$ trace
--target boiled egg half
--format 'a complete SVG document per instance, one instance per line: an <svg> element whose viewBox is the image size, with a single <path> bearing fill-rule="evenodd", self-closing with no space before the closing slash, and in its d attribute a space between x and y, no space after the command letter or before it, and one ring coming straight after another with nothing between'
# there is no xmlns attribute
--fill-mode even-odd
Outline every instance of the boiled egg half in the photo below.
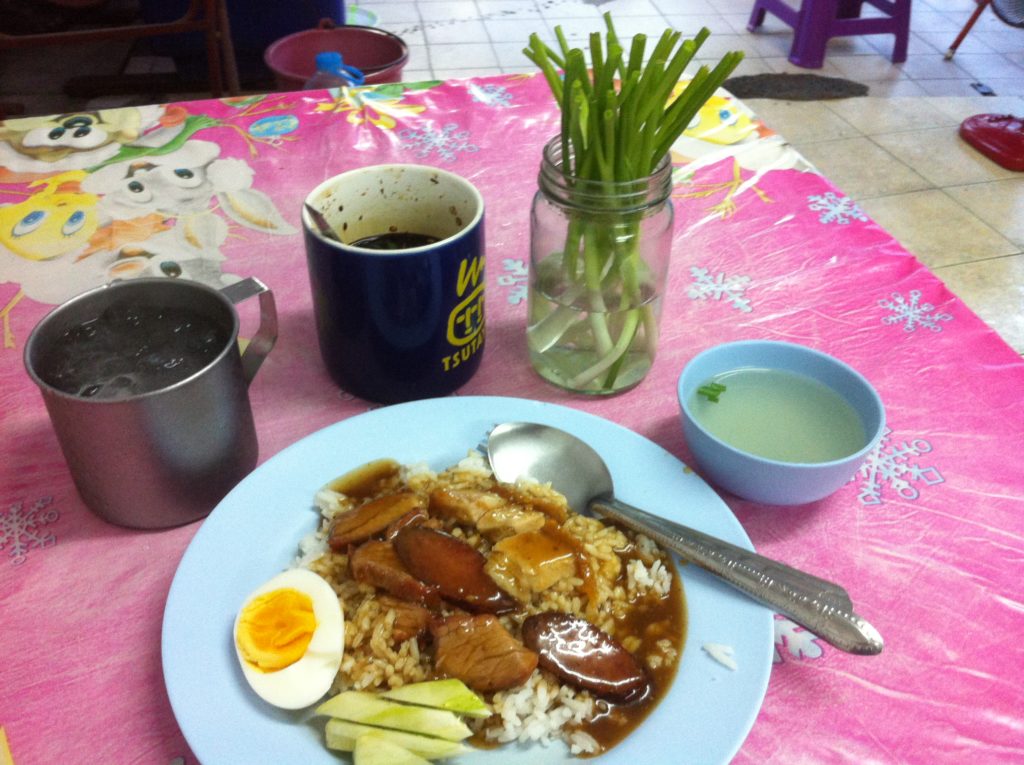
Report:
<svg viewBox="0 0 1024 765"><path fill-rule="evenodd" d="M339 598L325 579L307 569L291 569L276 575L249 595L237 616L234 625L235 647L244 676L254 691L269 704L285 709L299 709L315 703L328 691L339 669L343 653L344 621Z"/></svg>

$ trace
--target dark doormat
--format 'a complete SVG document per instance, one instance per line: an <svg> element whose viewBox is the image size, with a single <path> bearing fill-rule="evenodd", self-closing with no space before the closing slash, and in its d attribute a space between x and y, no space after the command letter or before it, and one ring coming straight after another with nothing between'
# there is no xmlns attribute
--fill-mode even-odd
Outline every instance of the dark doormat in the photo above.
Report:
<svg viewBox="0 0 1024 765"><path fill-rule="evenodd" d="M741 76L727 79L722 86L733 95L741 99L764 98L802 101L839 99L867 95L869 90L867 85L839 78L826 77L810 74L788 74L782 73Z"/></svg>

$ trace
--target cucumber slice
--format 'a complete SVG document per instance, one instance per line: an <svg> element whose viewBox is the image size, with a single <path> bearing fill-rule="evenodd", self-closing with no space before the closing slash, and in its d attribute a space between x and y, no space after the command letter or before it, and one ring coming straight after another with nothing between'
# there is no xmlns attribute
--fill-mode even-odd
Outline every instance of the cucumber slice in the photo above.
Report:
<svg viewBox="0 0 1024 765"><path fill-rule="evenodd" d="M429 765L429 761L391 742L384 733L369 732L361 735L356 739L353 751L353 765Z"/></svg>
<svg viewBox="0 0 1024 765"><path fill-rule="evenodd" d="M458 742L401 731L383 729L343 720L332 718L327 723L325 732L326 736L326 744L328 748L343 751L354 751L357 741L362 735L373 733L383 737L389 742L425 759L432 760L450 758L469 751L468 747Z"/></svg>
<svg viewBox="0 0 1024 765"><path fill-rule="evenodd" d="M459 679L448 679L418 682L387 691L379 694L386 698L408 704L446 710L467 716L485 718L491 715L491 710L484 700L470 689Z"/></svg>
<svg viewBox="0 0 1024 765"><path fill-rule="evenodd" d="M457 715L450 711L403 704L383 698L374 693L357 691L345 691L318 706L315 713L356 723L426 735L453 741L460 741L472 735L472 731Z"/></svg>

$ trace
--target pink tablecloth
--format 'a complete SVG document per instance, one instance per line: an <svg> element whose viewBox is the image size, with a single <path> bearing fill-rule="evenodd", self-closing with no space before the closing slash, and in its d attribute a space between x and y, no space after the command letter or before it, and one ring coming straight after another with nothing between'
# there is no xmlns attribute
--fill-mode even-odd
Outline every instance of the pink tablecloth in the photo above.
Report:
<svg viewBox="0 0 1024 765"><path fill-rule="evenodd" d="M321 427L370 408L333 387L318 360L299 224L299 201L321 179L355 166L390 161L435 164L469 177L483 190L487 205L488 340L481 370L461 392L544 399L589 411L630 427L687 460L689 455L678 424L674 382L687 359L712 344L740 338L786 339L833 353L862 371L882 393L891 431L853 481L825 502L777 510L724 496L760 551L843 583L888 643L878 658L849 657L778 619L776 662L762 712L735 761L743 763L1007 763L1024 761L1024 594L1024 461L1024 362L914 258L739 104L726 97L712 104L701 123L733 122L723 145L687 137L676 146L676 235L659 357L649 377L634 391L604 400L572 397L544 384L529 368L523 341L529 210L542 143L557 130L557 117L543 81L526 76L381 87L344 96L315 92L102 111L68 125L68 116L0 121L0 309L3 313L0 383L0 726L14 763L193 763L163 690L159 642L163 602L177 563L199 524L148 534L112 527L91 516L72 487L40 397L22 369L21 352L33 325L55 303L116 276L181 275L218 285L253 274L274 288L281 316L280 340L251 389L263 458ZM687 761L674 752L664 762Z"/></svg>

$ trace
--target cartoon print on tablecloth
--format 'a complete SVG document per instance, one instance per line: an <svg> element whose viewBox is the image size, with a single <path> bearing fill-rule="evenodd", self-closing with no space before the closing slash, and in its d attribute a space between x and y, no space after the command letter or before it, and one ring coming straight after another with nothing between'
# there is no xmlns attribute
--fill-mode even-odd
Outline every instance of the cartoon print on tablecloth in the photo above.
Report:
<svg viewBox="0 0 1024 765"><path fill-rule="evenodd" d="M524 260L504 258L502 262L503 274L498 276L497 282L500 286L508 288L507 293L507 302L511 305L518 305L526 300L528 291L528 268Z"/></svg>
<svg viewBox="0 0 1024 765"><path fill-rule="evenodd" d="M459 153L476 153L480 148L470 142L470 132L466 130L461 130L456 123L447 123L440 130L436 130L429 124L418 130L409 128L399 131L398 135L404 142L401 148L413 151L418 158L429 159L436 152L440 159L453 163Z"/></svg>
<svg viewBox="0 0 1024 765"><path fill-rule="evenodd" d="M820 195L811 195L807 197L809 210L822 213L817 217L821 224L832 224L847 225L853 220L867 222L868 218L851 198L846 196L840 196L830 191Z"/></svg>
<svg viewBox="0 0 1024 765"><path fill-rule="evenodd" d="M851 482L860 482L858 500L865 505L883 505L885 491L893 491L903 500L916 500L921 495L917 484L931 486L945 482L937 467L923 467L912 460L932 451L932 444L924 439L913 439L896 445L891 443L892 430L886 428L881 441L877 447L870 452Z"/></svg>
<svg viewBox="0 0 1024 765"><path fill-rule="evenodd" d="M369 124L381 129L393 130L400 121L407 117L417 115L426 110L426 105L405 102L406 95L412 92L430 90L442 81L424 81L417 83L403 83L385 84L362 88L335 88L327 90L332 100L318 103L315 108L315 112L323 112L345 114L348 122L354 125Z"/></svg>
<svg viewBox="0 0 1024 765"><path fill-rule="evenodd" d="M767 172L778 170L796 170L802 172L813 172L812 166L784 140L765 126L745 105L738 103L725 91L720 89L698 112L691 123L671 148L670 152L675 169L673 174L676 187L673 197L679 199L717 199L708 208L709 215L705 221L733 216L737 209L737 198L746 192L752 192L761 203L769 204L773 200L756 184ZM724 164L715 171L705 172L720 163ZM677 94L686 83L682 82L676 89Z"/></svg>
<svg viewBox="0 0 1024 765"><path fill-rule="evenodd" d="M813 634L786 617L779 614L774 614L774 638L775 646L774 650L773 663L783 663L785 659L784 653L788 653L791 658L802 659L817 659L823 657L824 649L820 639Z"/></svg>
<svg viewBox="0 0 1024 765"><path fill-rule="evenodd" d="M103 284L107 279L107 259L86 257L86 246L99 227L98 196L81 192L80 183L85 171L72 171L33 181L26 188L22 201L0 207L0 283L18 284L18 290L0 308L3 348L16 348L15 338L10 326L10 316L23 298L50 305L58 304L78 293Z"/></svg>
<svg viewBox="0 0 1024 765"><path fill-rule="evenodd" d="M708 269L700 266L691 266L690 271L693 281L688 290L688 296L694 300L711 300L726 301L740 312L749 313L754 309L744 293L750 282L750 276L736 275L727 276L721 271L713 277Z"/></svg>
<svg viewBox="0 0 1024 765"><path fill-rule="evenodd" d="M235 222L248 228L266 233L291 234L297 230L286 222L266 194L252 187L254 171L244 160L233 158L219 159L220 146L212 142L192 140L173 153L148 157L144 163L124 162L109 165L89 175L82 183L83 190L101 195L99 210L112 220L129 220L157 214L185 219L193 215L211 212L210 206L215 197L222 211Z"/></svg>
<svg viewBox="0 0 1024 765"><path fill-rule="evenodd" d="M285 142L297 140L297 136L293 135L300 125L300 118L294 113L299 104L292 96L267 95L234 96L220 99L220 103L235 110L235 114L228 118L214 120L212 126L227 127L235 130L248 146L250 155L254 157L258 156L257 144L265 144L279 149ZM257 117L243 130L237 123L251 117Z"/></svg>
<svg viewBox="0 0 1024 765"><path fill-rule="evenodd" d="M504 86L493 83L484 83L482 84L470 81L468 85L467 89L473 101L479 103L489 106L500 108L512 107L513 96L510 90Z"/></svg>
<svg viewBox="0 0 1024 765"><path fill-rule="evenodd" d="M145 106L117 109L65 113L61 115L6 119L0 122L0 183L23 183L64 172L90 168L112 159L127 145L135 141L148 131L159 126L166 117L164 106Z"/></svg>
<svg viewBox="0 0 1024 765"><path fill-rule="evenodd" d="M51 175L30 178L23 193L7 189L5 195L23 194L25 199L0 207L0 283L18 284L18 290L0 309L4 348L17 347L10 323L11 313L24 297L52 306L113 279L143 276L185 277L218 287L237 281L237 276L221 272L221 246L228 236L228 223L214 212L218 210L240 226L272 234L295 234L266 194L252 188L253 171L243 159L218 159L219 145L192 138L200 130L217 126L235 129L254 156L257 143L271 143L278 135L253 136L229 121L189 113L182 107L143 107L94 113L95 119L37 118L0 122L0 157L24 175L26 168L46 168ZM243 105L232 119L245 118L289 108L289 103L259 99ZM112 125L121 126L120 136L134 139L130 142L111 141ZM13 178L10 168L0 168L0 173Z"/></svg>
<svg viewBox="0 0 1024 765"><path fill-rule="evenodd" d="M24 190L4 189L5 197L23 197L12 203L0 206L0 283L18 284L18 290L0 309L4 349L16 346L10 323L11 313L24 297L47 304L57 304L80 292L104 283L106 263L83 257L83 250L99 225L96 195L82 192L80 185L89 169L120 155L126 146L150 131L159 132L177 121L177 115L169 115L162 106L66 113L62 115L0 121L0 183L25 183Z"/></svg>
<svg viewBox="0 0 1024 765"><path fill-rule="evenodd" d="M759 200L768 205L774 201L755 183L757 175L745 180L739 162L734 158L731 167L731 176L726 180L715 180L709 179L696 182L695 177L696 173L689 165L681 169L677 168L673 171L673 185L679 189L691 189L687 191L676 191L671 195L676 199L699 199L715 197L722 194L721 199L708 207L708 216L697 224L698 226L717 218L729 218L738 210L735 198L745 190L753 191Z"/></svg>
<svg viewBox="0 0 1024 765"><path fill-rule="evenodd" d="M690 147L695 156L703 156L707 151L707 144L722 146L729 146L739 144L761 135L769 134L763 123L756 119L751 111L737 102L728 94L721 89L703 104L683 133L684 137L692 140L676 145ZM681 81L675 88L674 96L681 92L688 81ZM692 141L701 141L702 147L695 146Z"/></svg>
<svg viewBox="0 0 1024 765"><path fill-rule="evenodd" d="M249 124L248 133L254 137L266 139L273 145L279 145L283 141L296 139L291 135L300 125L298 117L292 114L262 117Z"/></svg>
<svg viewBox="0 0 1024 765"><path fill-rule="evenodd" d="M22 502L17 502L4 511L0 512L0 551L7 549L14 565L22 565L32 550L50 547L56 544L56 535L42 528L56 522L61 515L56 509L51 507L53 497L45 497L37 500L26 510Z"/></svg>
<svg viewBox="0 0 1024 765"><path fill-rule="evenodd" d="M924 327L933 332L941 332L942 328L939 323L953 321L953 315L936 310L933 304L920 301L922 293L918 290L911 290L906 299L899 293L892 293L890 299L882 299L878 301L879 306L887 309L892 313L881 320L883 324L902 324L905 332L914 332L919 327Z"/></svg>
<svg viewBox="0 0 1024 765"><path fill-rule="evenodd" d="M268 195L252 187L254 171L244 160L233 158L219 159L220 147L215 143L194 139L169 154L148 157L144 163L122 162L101 168L83 181L82 189L100 195L99 210L112 222L146 219L155 216L174 221L173 227L153 233L142 241L118 241L116 237L109 243L118 255L111 272L119 276L182 276L219 288L239 280L238 276L221 272L220 265L224 258L219 249L228 237L229 223L215 213L220 210L233 222L255 231L283 235L296 233L296 229L285 221Z"/></svg>

